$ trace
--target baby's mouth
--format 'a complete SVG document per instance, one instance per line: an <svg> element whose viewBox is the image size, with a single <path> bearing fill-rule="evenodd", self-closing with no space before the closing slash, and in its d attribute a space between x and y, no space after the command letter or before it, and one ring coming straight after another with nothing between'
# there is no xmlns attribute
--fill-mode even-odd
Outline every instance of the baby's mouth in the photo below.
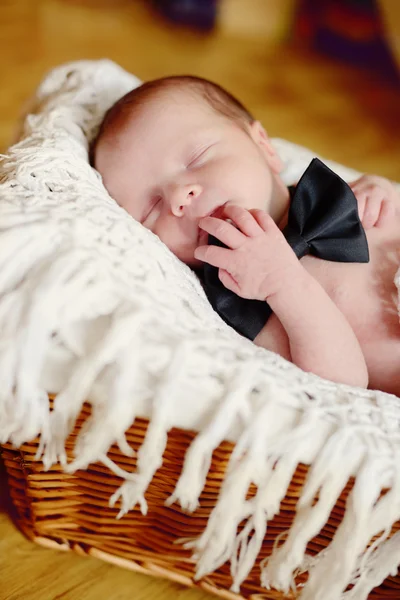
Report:
<svg viewBox="0 0 400 600"><path fill-rule="evenodd" d="M205 216L219 217L222 215L226 202L222 204L221 204L207 215Z"/></svg>
<svg viewBox="0 0 400 600"><path fill-rule="evenodd" d="M216 217L217 218L221 216L222 216L224 206L225 206L226 202L222 204L215 208L203 217L204 218L208 216ZM198 237L197 242L198 245L205 245L207 242L209 234L205 231L199 227Z"/></svg>
<svg viewBox="0 0 400 600"><path fill-rule="evenodd" d="M223 214L224 207L227 202L226 202L214 209L203 217L210 216L217 218L221 218ZM199 226L199 230L197 244L199 245L203 245L207 244L207 241L209 236L208 232L202 230ZM232 221L232 220L228 218L224 219L229 223L235 225Z"/></svg>

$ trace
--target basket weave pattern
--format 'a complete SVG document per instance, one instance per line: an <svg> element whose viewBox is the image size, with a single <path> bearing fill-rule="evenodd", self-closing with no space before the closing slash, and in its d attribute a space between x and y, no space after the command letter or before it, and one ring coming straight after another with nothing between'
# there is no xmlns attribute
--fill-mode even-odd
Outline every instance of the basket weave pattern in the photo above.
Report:
<svg viewBox="0 0 400 600"><path fill-rule="evenodd" d="M288 529L294 517L296 505L308 471L307 466L299 465L291 482L279 514L270 522L258 561L241 589L241 596L228 591L232 582L228 564L198 582L194 581L195 564L190 551L183 548L183 540L198 537L205 528L209 515L216 502L233 445L225 441L215 452L206 485L200 499L200 507L192 514L187 514L175 505L169 507L164 505L165 500L172 494L180 473L185 453L196 433L175 429L170 432L161 470L157 472L147 491L148 514L144 517L137 506L120 520L115 519L120 508L109 506L109 498L120 483L119 479L100 463L92 464L89 469L71 474L65 473L58 464L45 472L42 462L35 459L38 446L38 439L23 445L17 451L9 444L3 446L2 451L8 475L11 496L18 513L18 524L27 537L39 544L61 550L71 550L83 555L87 554L132 570L158 577L164 577L189 587L195 585L217 596L228 599L272 600L295 598L294 594L285 597L280 591L263 589L260 585L260 562L269 556L278 536ZM327 547L343 517L346 499L353 482L349 481L332 512L326 525L308 546L308 553L314 555ZM370 595L370 599L400 598L400 576L390 577ZM127 442L137 451L144 441L148 420L138 419L127 433ZM111 459L127 471L134 471L137 459L125 457L115 445L108 453ZM67 443L67 452L70 459L77 434L90 411L85 406ZM306 578L306 574L300 574L295 580L299 592ZM391 533L400 528L399 522Z"/></svg>

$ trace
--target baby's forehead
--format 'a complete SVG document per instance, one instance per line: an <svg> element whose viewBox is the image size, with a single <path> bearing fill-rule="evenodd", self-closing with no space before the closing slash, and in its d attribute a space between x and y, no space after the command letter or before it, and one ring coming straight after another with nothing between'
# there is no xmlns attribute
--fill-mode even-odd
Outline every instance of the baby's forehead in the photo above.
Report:
<svg viewBox="0 0 400 600"><path fill-rule="evenodd" d="M210 103L207 99L200 91L193 88L187 84L182 84L178 86L172 86L153 91L145 103L142 102L138 105L133 104L132 109L134 113L137 107L138 111L148 109L176 109L180 110L182 115L190 109L195 108L203 110L210 113L211 112L215 113ZM182 111L183 106L186 110Z"/></svg>
<svg viewBox="0 0 400 600"><path fill-rule="evenodd" d="M129 129L131 133L146 128L161 135L172 127L194 129L196 125L207 126L213 123L221 117L207 101L206 99L198 95L194 95L191 90L181 89L183 90L171 89L149 98L147 102L132 106L125 115L122 121L122 129Z"/></svg>

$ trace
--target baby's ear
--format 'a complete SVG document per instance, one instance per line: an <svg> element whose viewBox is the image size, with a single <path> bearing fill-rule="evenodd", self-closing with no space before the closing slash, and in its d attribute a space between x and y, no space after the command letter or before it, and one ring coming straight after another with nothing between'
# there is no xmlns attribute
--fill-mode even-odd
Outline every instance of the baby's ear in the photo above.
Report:
<svg viewBox="0 0 400 600"><path fill-rule="evenodd" d="M250 126L250 134L254 141L262 150L269 165L274 172L278 174L283 170L283 163L273 146L269 137L266 131L262 125L259 121L254 121Z"/></svg>

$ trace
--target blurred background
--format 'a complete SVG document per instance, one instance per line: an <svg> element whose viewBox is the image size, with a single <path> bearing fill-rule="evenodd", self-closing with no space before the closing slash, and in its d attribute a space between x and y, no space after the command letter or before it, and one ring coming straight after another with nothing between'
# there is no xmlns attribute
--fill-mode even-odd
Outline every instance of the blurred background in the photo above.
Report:
<svg viewBox="0 0 400 600"><path fill-rule="evenodd" d="M23 104L49 69L65 61L109 57L144 80L174 73L191 73L215 80L237 95L263 123L270 135L279 136L310 147L325 156L362 170L400 179L400 98L399 83L400 61L400 0L0 0L0 37L3 49L0 60L1 91L0 100L0 152L10 144Z"/></svg>
<svg viewBox="0 0 400 600"><path fill-rule="evenodd" d="M209 78L223 85L243 102L265 126L271 136L278 136L309 147L322 155L363 171L377 173L400 181L400 0L0 0L0 37L2 48L0 59L0 152L4 152L13 139L23 107L44 75L54 66L71 60L110 58L144 80L165 75L188 73ZM205 592L184 589L173 583L153 579L93 560L85 560L71 553L66 555L28 543L11 524L12 507L7 496L4 473L0 477L0 600L101 600L156 599L206 600Z"/></svg>

